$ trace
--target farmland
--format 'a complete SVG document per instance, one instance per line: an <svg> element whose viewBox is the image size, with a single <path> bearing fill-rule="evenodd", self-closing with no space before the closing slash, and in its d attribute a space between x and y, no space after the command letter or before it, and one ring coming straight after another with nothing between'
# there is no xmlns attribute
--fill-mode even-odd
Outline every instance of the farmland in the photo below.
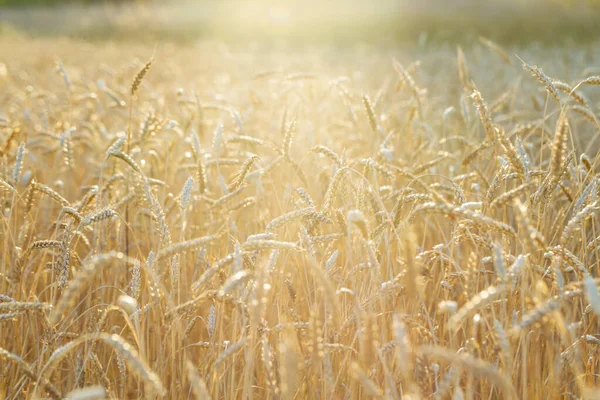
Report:
<svg viewBox="0 0 600 400"><path fill-rule="evenodd" d="M150 398L277 399L308 398L473 399L598 398L600 296L598 270L600 54L594 37L577 35L559 40L541 28L539 40L492 34L475 29L458 37L444 29L411 33L402 39L394 19L402 9L388 1L389 23L374 12L360 25L354 19L365 10L321 13L339 24L327 38L317 23L311 35L310 16L274 9L262 29L214 22L182 32L169 17L153 26L156 9L140 6L133 15L105 5L107 25L92 18L84 24L87 7L71 8L74 23L61 27L53 9L8 10L0 41L0 398ZM240 16L261 11L238 8Z"/></svg>

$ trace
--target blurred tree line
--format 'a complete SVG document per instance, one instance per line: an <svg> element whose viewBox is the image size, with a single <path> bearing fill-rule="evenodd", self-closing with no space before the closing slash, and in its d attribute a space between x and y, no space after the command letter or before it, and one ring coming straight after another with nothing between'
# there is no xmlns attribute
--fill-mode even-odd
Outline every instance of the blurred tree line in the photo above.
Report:
<svg viewBox="0 0 600 400"><path fill-rule="evenodd" d="M0 6L50 6L62 4L97 4L108 3L112 4L129 3L146 3L148 0L0 0Z"/></svg>
<svg viewBox="0 0 600 400"><path fill-rule="evenodd" d="M600 0L554 0L554 1L562 4L568 6L585 5L590 6L596 8L600 8Z"/></svg>
<svg viewBox="0 0 600 400"><path fill-rule="evenodd" d="M0 0L0 6L22 6L47 5L45 6L64 4L97 4L108 3L112 4L127 3L146 3L153 0ZM586 6L600 7L600 0L478 0L478 2L492 4L495 2L498 3L509 2L525 4L534 3L539 4L544 2L564 5L569 6L588 5ZM444 0L449 4L454 0ZM346 0L350 2L354 0ZM375 2L373 6L377 6Z"/></svg>

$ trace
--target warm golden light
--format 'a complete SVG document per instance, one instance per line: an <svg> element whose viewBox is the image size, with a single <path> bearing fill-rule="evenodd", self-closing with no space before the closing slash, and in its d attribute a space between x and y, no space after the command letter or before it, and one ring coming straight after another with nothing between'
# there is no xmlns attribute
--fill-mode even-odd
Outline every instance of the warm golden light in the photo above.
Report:
<svg viewBox="0 0 600 400"><path fill-rule="evenodd" d="M383 399L387 400L600 399L600 50L600 16L592 1L499 0L247 1L235 0L0 0L0 399L193 399L208 400Z"/></svg>

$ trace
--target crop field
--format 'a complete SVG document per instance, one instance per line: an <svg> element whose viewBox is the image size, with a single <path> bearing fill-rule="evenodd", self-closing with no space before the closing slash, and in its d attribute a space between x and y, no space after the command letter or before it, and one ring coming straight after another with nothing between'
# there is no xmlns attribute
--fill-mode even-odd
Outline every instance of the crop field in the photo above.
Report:
<svg viewBox="0 0 600 400"><path fill-rule="evenodd" d="M600 292L600 175L600 54L597 42L500 44L480 36L458 43L421 39L411 43L295 44L254 42L234 44L207 39L195 41L100 41L9 33L0 38L0 399L140 399L600 399Z"/></svg>

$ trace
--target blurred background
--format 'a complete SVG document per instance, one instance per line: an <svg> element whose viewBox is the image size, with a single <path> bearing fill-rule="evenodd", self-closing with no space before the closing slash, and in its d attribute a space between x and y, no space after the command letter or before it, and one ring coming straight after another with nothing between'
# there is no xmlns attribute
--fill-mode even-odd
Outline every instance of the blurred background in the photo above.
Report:
<svg viewBox="0 0 600 400"><path fill-rule="evenodd" d="M600 32L600 0L376 0L372 1L258 0L166 0L160 1L138 0L0 0L0 34L22 33L30 35L55 35L79 37L87 39L152 40L160 39L189 40L212 38L227 41L254 40L316 42L320 41L349 42L363 41L367 42L436 41L467 41L482 35L501 43L519 43L533 40L550 43L569 40L595 40Z"/></svg>

